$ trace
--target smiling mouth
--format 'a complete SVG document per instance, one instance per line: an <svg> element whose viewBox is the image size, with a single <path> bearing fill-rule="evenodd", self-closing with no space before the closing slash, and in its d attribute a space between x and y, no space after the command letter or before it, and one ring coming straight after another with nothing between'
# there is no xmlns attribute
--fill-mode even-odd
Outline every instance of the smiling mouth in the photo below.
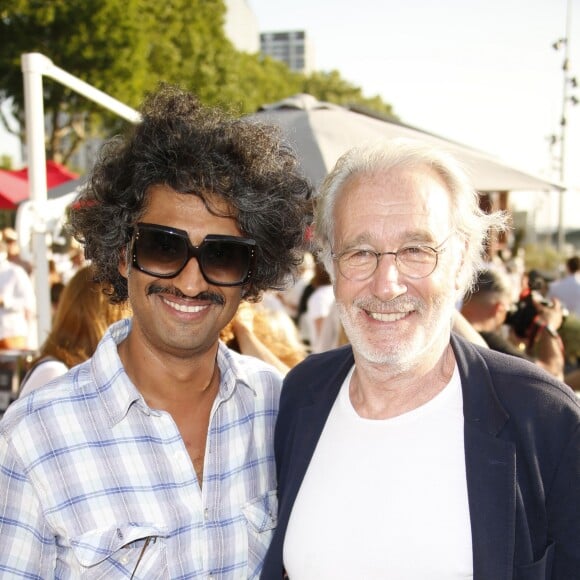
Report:
<svg viewBox="0 0 580 580"><path fill-rule="evenodd" d="M208 305L187 305L179 303L174 302L169 300L162 296L162 301L171 308L180 312L187 313L196 313L200 312L209 307Z"/></svg>
<svg viewBox="0 0 580 580"><path fill-rule="evenodd" d="M376 312L367 312L368 316L375 320L383 322L395 322L401 320L406 317L411 313L409 312L382 313Z"/></svg>

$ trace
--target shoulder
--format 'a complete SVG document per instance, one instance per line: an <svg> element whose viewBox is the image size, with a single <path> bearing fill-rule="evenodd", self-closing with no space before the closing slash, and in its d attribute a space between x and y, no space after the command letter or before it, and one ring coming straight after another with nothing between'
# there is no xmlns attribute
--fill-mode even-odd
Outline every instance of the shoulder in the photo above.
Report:
<svg viewBox="0 0 580 580"><path fill-rule="evenodd" d="M522 351L518 350L516 346L511 343L497 332L486 332L484 331L480 333L488 345L490 349L507 354L528 360L534 360L527 355Z"/></svg>
<svg viewBox="0 0 580 580"><path fill-rule="evenodd" d="M323 396L327 392L339 387L354 363L354 359L351 346L346 345L321 353L309 355L306 359L291 369L284 379L282 393L282 400L298 400L312 395Z"/></svg>
<svg viewBox="0 0 580 580"><path fill-rule="evenodd" d="M454 346L464 385L464 396L473 404L474 412L478 412L477 408L489 403L490 398L496 400L511 418L535 422L535 424L544 423L548 426L561 426L567 419L570 427L575 430L580 423L580 401L572 389L533 363L523 359L489 349L479 348L455 337Z"/></svg>
<svg viewBox="0 0 580 580"><path fill-rule="evenodd" d="M59 376L21 396L9 406L0 423L0 432L6 435L10 434L25 433L30 437L40 429L49 430L54 429L58 432L66 423L66 417L80 415L81 410L86 408L79 405L80 400L87 402L92 397L87 397L85 388L89 377L89 363L85 362L65 372Z"/></svg>
<svg viewBox="0 0 580 580"><path fill-rule="evenodd" d="M21 386L20 397L21 397L38 388L48 383L55 378L63 375L68 371L68 367L62 362L52 357L46 357L36 362L28 372L24 378Z"/></svg>
<svg viewBox="0 0 580 580"><path fill-rule="evenodd" d="M334 302L335 298L334 295L334 291L332 285L324 285L315 289L308 299L308 306L315 304L319 302Z"/></svg>
<svg viewBox="0 0 580 580"><path fill-rule="evenodd" d="M490 349L482 349L478 352L485 362L492 376L500 385L509 384L513 388L521 387L525 389L529 385L538 385L554 387L558 391L573 393L568 387L553 376L532 362L524 358L504 353Z"/></svg>

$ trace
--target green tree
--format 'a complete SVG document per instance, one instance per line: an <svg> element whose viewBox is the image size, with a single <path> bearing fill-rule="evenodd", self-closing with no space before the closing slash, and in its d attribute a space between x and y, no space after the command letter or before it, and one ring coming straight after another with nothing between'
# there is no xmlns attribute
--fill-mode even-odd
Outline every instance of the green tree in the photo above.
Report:
<svg viewBox="0 0 580 580"><path fill-rule="evenodd" d="M293 72L283 63L268 57L264 58L258 55L252 55L245 53L236 53L236 65L230 73L229 82L229 91L224 95L228 97L225 102L231 103L236 113L243 114L253 113L262 105L277 101L288 96L302 91L303 75Z"/></svg>
<svg viewBox="0 0 580 580"><path fill-rule="evenodd" d="M327 72L315 72L308 76L304 77L302 92L308 93L323 101L326 101L345 106L350 106L357 105L362 109L366 109L386 116L395 117L391 105L384 102L380 96L368 97L364 96L361 88L354 85L341 77L339 71L334 70Z"/></svg>
<svg viewBox="0 0 580 580"><path fill-rule="evenodd" d="M12 169L12 160L11 156L4 154L0 156L0 169L3 169L8 170Z"/></svg>
<svg viewBox="0 0 580 580"><path fill-rule="evenodd" d="M365 98L360 88L341 78L339 71L321 72L305 75L292 72L282 63L272 59L236 51L224 34L225 8L224 0L52 0L2 0L0 8L0 102L9 101L11 114L19 123L18 131L24 128L24 103L21 58L22 53L39 52L51 59L56 66L100 89L129 106L137 107L147 91L153 90L160 81L178 84L195 92L203 103L223 106L240 115L256 111L260 105L273 102L299 92L307 92L320 99L344 105L360 105L382 114L392 115L391 107L378 97ZM46 145L48 158L66 163L77 148L88 136L105 136L118 130L123 121L57 82L44 79L44 104L49 128ZM2 110L0 121L9 132L17 132Z"/></svg>
<svg viewBox="0 0 580 580"><path fill-rule="evenodd" d="M11 100L11 112L23 128L24 100L20 58L24 52L39 52L52 59L54 64L131 106L137 106L146 91L153 89L159 81L182 82L197 90L203 100L212 100L224 75L224 68L233 49L223 31L225 7L221 0L73 0L3 0L0 10L0 100ZM44 84L44 104L50 130L47 141L47 156L65 163L86 136L87 129L94 133L118 122L101 108L58 83L46 80ZM4 115L1 120L7 130L13 131Z"/></svg>

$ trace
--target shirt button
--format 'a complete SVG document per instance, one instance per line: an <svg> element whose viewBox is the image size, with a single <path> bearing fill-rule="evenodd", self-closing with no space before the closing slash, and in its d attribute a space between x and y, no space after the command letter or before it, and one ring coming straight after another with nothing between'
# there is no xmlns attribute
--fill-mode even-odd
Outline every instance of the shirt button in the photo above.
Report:
<svg viewBox="0 0 580 580"><path fill-rule="evenodd" d="M208 520L209 516L209 512L208 508L205 508L204 511L204 519L207 520Z"/></svg>

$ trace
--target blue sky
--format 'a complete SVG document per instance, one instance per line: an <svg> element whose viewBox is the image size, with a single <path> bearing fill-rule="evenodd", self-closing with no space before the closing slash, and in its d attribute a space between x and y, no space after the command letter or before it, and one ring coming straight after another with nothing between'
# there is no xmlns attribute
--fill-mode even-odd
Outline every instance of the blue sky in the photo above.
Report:
<svg viewBox="0 0 580 580"><path fill-rule="evenodd" d="M320 70L338 69L343 77L361 87L366 96L378 94L389 103L404 122L485 151L529 172L549 176L551 169L548 136L560 132L563 78L562 67L564 52L554 50L551 45L566 34L567 0L468 0L355 0L247 0L256 15L261 31L305 29L314 45L316 68ZM580 187L580 106L567 108L567 182ZM569 38L570 74L577 76L580 84L580 0L571 0L571 22ZM578 191L566 194L566 226L580 226L580 195ZM541 194L533 197L541 215L549 222L557 223L557 210L552 202L558 196ZM512 195L515 201L524 194Z"/></svg>

